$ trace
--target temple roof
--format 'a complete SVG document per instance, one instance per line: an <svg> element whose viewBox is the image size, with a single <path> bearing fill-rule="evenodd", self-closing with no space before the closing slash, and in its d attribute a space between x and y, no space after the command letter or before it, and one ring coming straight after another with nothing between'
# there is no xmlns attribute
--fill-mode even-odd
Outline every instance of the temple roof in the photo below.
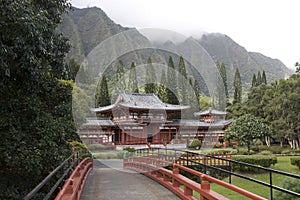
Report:
<svg viewBox="0 0 300 200"><path fill-rule="evenodd" d="M106 112L113 109L120 107L130 108L133 109L154 110L155 110L178 111L191 108L188 106L176 105L164 103L154 94L137 94L135 93L131 94L125 93L121 93L123 94L120 94L117 100L114 104L108 106L92 109L92 111L97 113Z"/></svg>
<svg viewBox="0 0 300 200"><path fill-rule="evenodd" d="M85 123L81 126L85 127L100 126L116 126L116 124L109 119L98 119L88 118L86 123Z"/></svg>
<svg viewBox="0 0 300 200"><path fill-rule="evenodd" d="M212 109L208 109L210 110L207 110L199 112L195 112L194 115L197 116L212 115L227 115L227 112L216 110Z"/></svg>
<svg viewBox="0 0 300 200"><path fill-rule="evenodd" d="M177 125L185 127L223 127L228 125L232 123L233 121L233 119L228 119L230 120L225 120L209 123L197 120L175 120L171 123L168 124L170 125Z"/></svg>

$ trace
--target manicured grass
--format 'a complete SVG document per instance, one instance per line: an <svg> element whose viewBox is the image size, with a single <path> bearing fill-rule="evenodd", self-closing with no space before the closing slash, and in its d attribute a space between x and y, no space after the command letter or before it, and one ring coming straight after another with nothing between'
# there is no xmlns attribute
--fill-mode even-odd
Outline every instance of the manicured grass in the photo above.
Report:
<svg viewBox="0 0 300 200"><path fill-rule="evenodd" d="M256 194L265 198L270 199L270 190L268 187L234 176L232 176L232 184L239 187ZM271 168L295 174L300 174L300 172L297 167L290 164L290 156L279 156L281 157L277 157L277 159L278 163L275 165L271 167ZM236 200L245 199L249 199L245 197L216 184L211 184L211 189L229 198L230 199ZM257 173L255 174L242 174L244 175L268 183L270 182L270 174L268 173ZM282 186L282 181L286 178L284 175L276 174L272 174L272 182L273 184L278 186ZM222 181L228 182L228 178L227 178ZM273 189L273 193L274 195L274 191Z"/></svg>

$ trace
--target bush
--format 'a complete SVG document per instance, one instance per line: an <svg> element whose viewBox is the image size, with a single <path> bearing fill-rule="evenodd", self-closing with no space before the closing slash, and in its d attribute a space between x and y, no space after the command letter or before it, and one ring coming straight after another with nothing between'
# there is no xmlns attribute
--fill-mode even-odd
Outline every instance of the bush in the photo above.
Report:
<svg viewBox="0 0 300 200"><path fill-rule="evenodd" d="M282 154L290 154L291 155L300 154L300 150L290 149L286 149L282 151Z"/></svg>
<svg viewBox="0 0 300 200"><path fill-rule="evenodd" d="M236 161L243 162L254 165L258 165L264 167L269 167L277 163L277 158L274 156L255 155L249 156L243 155L239 155L237 156L233 156L232 159ZM262 170L260 170L256 168L243 165L235 163L233 163L232 167L234 171L235 170L242 172L258 172Z"/></svg>
<svg viewBox="0 0 300 200"><path fill-rule="evenodd" d="M300 187L299 180L295 179L287 178L282 183L281 187L295 192L300 193ZM283 192L279 191L276 190L274 193L274 199L277 200L297 200L300 198Z"/></svg>
<svg viewBox="0 0 300 200"><path fill-rule="evenodd" d="M268 150L272 152L272 154L281 154L283 150L287 149L286 148L279 146L269 146L271 147L265 146L260 146L258 147L260 151Z"/></svg>
<svg viewBox="0 0 300 200"><path fill-rule="evenodd" d="M290 160L292 165L294 165L298 167L300 171L300 157L295 157L297 158L291 158Z"/></svg>
<svg viewBox="0 0 300 200"><path fill-rule="evenodd" d="M189 146L190 148L199 149L201 148L201 141L197 139L193 139L190 144Z"/></svg>
<svg viewBox="0 0 300 200"><path fill-rule="evenodd" d="M258 155L272 155L272 152L268 150L264 150L260 152L259 151Z"/></svg>
<svg viewBox="0 0 300 200"><path fill-rule="evenodd" d="M129 152L135 152L135 148L131 147L126 147L122 150Z"/></svg>

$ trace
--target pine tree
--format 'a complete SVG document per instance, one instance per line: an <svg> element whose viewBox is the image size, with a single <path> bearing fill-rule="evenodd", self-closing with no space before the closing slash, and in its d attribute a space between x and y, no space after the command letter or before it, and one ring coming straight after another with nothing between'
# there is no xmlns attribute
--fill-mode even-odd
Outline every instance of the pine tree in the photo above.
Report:
<svg viewBox="0 0 300 200"><path fill-rule="evenodd" d="M262 79L262 83L267 84L266 75L264 70L263 69Z"/></svg>
<svg viewBox="0 0 300 200"><path fill-rule="evenodd" d="M256 76L254 73L252 79L252 84L251 89L252 89L257 86L257 83Z"/></svg>
<svg viewBox="0 0 300 200"><path fill-rule="evenodd" d="M187 78L187 74L185 64L182 56L180 56L178 68L179 72L178 77L178 83L179 87L178 92L180 97L181 95L181 103L183 104L187 104L187 95L186 90Z"/></svg>
<svg viewBox="0 0 300 200"><path fill-rule="evenodd" d="M131 65L129 77L127 90L130 92L135 93L139 93L138 84L136 72L135 66L136 67L134 62L132 62Z"/></svg>
<svg viewBox="0 0 300 200"><path fill-rule="evenodd" d="M260 71L258 71L257 80L257 86L261 84L262 83L262 79Z"/></svg>
<svg viewBox="0 0 300 200"><path fill-rule="evenodd" d="M233 103L241 103L242 99L242 84L240 74L238 69L237 67L235 72L234 79L234 98Z"/></svg>
<svg viewBox="0 0 300 200"><path fill-rule="evenodd" d="M148 57L146 69L145 82L146 82L145 89L145 93L156 93L156 77L154 68L152 64L151 57Z"/></svg>
<svg viewBox="0 0 300 200"><path fill-rule="evenodd" d="M179 104L179 102L176 94L177 92L177 82L176 73L172 57L170 55L168 62L168 70L167 75L168 77L167 82L167 86L166 91L167 89L167 95L168 103L173 104Z"/></svg>
<svg viewBox="0 0 300 200"><path fill-rule="evenodd" d="M117 60L119 61L116 64L116 72L113 78L112 82L114 88L113 89L111 92L111 99L112 101L116 100L120 93L126 90L126 84L125 79L126 81L124 74L125 76L125 71L123 62L121 60Z"/></svg>
<svg viewBox="0 0 300 200"><path fill-rule="evenodd" d="M222 79L225 92L226 98L229 98L228 88L227 79L227 75L225 65L223 62L217 62L217 67L219 71L220 75Z"/></svg>
<svg viewBox="0 0 300 200"><path fill-rule="evenodd" d="M167 81L166 74L164 69L162 69L161 78L160 84L158 85L158 89L157 94L160 99L164 102L166 102L164 103L168 102L167 91L166 87L167 85Z"/></svg>
<svg viewBox="0 0 300 200"><path fill-rule="evenodd" d="M111 104L109 94L107 80L105 75L103 75L101 81L99 82L96 94L96 100L95 107L101 107L106 106Z"/></svg>

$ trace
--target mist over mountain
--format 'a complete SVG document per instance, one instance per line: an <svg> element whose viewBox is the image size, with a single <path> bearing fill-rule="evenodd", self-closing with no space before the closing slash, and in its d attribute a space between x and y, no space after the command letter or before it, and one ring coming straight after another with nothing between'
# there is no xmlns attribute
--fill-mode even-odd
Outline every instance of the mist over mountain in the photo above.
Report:
<svg viewBox="0 0 300 200"><path fill-rule="evenodd" d="M249 52L243 47L226 35L219 33L203 33L199 34L199 39L191 38L186 38L177 34L168 35L164 30L158 31L154 31L148 30L140 32L133 28L127 28L113 22L100 8L93 7L89 8L79 9L75 8L67 14L64 15L63 22L59 27L59 31L69 38L72 48L67 58L74 57L78 62L82 62L85 57L98 45L109 38L125 31L131 30L131 33L125 37L120 42L125 44L132 43L136 46L144 47L153 45L158 48L169 49L170 52L153 49L149 49L144 51L134 51L121 58L128 68L133 60L137 65L145 63L149 55L153 62L162 63L166 63L171 51L177 49L189 51L192 49L195 50L195 41L199 43L199 48L204 48L215 62L223 62L226 67L229 91L232 91L232 85L235 68L239 68L244 89L249 89L251 85L251 81L253 74L259 71L265 70L268 82L274 81L280 78L284 78L292 74L292 70L288 69L280 60L270 58L262 54L254 52ZM175 55L174 62L176 66L179 62ZM118 52L116 48L113 53Z"/></svg>

